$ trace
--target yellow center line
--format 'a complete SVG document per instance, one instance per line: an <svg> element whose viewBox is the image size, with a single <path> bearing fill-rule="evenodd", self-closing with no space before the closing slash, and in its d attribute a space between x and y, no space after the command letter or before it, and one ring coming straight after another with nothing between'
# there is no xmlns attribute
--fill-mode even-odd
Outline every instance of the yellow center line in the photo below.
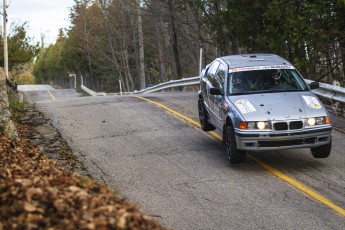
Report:
<svg viewBox="0 0 345 230"><path fill-rule="evenodd" d="M345 217L345 209L335 204L331 201L322 195L312 189L293 179L284 174L278 170L249 154L248 153L248 158L252 160L266 170L279 178L284 181L288 183L309 196L327 206L341 215ZM195 126L200 127L200 123L162 104L148 99L143 97L136 97L143 100L144 100L161 108L167 111L191 124ZM209 132L212 136L221 141L222 141L222 137L218 134L214 132Z"/></svg>
<svg viewBox="0 0 345 230"><path fill-rule="evenodd" d="M54 102L56 99L50 91L48 90L49 95L50 95Z"/></svg>

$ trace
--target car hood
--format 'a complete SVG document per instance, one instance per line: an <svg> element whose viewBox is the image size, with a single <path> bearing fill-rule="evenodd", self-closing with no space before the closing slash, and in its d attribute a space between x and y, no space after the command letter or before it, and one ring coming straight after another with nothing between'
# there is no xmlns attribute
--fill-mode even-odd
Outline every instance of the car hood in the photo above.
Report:
<svg viewBox="0 0 345 230"><path fill-rule="evenodd" d="M290 92L270 93L256 94L240 95L228 96L228 98L231 102L241 114L245 120L250 121L280 120L301 119L311 117L326 116L327 113L324 107L315 94L309 91L304 91L302 92Z"/></svg>

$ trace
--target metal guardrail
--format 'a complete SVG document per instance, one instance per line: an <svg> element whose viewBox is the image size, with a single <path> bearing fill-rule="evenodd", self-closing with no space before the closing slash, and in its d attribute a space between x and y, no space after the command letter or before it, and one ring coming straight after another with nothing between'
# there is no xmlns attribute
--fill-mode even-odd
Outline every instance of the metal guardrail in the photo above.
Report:
<svg viewBox="0 0 345 230"><path fill-rule="evenodd" d="M81 89L88 93L89 94L93 96L106 96L106 93L102 92L96 92L90 89L89 89L83 85L81 85Z"/></svg>
<svg viewBox="0 0 345 230"><path fill-rule="evenodd" d="M344 88L323 83L318 83L320 84L320 88L312 90L315 94L330 101L337 101L343 103L345 103L345 88ZM176 87L180 87L192 85L196 85L200 84L200 77L193 77L189 78L185 78L178 80L174 80L156 85L157 86L150 87L143 90L133 92L135 93L133 94L144 94L158 91L170 88ZM304 80L309 84L314 81L306 79Z"/></svg>
<svg viewBox="0 0 345 230"><path fill-rule="evenodd" d="M135 91L132 93L137 94L144 94L158 91L170 88L187 86L200 84L200 78L198 75L197 77L185 78L177 80L172 80L168 82L162 83L139 91Z"/></svg>
<svg viewBox="0 0 345 230"><path fill-rule="evenodd" d="M345 103L345 88L339 87L340 86L335 86L323 83L319 83L320 85L321 86L317 89L312 90L315 94L330 101L335 101L343 103ZM310 80L306 79L305 80L308 84L312 82L314 82Z"/></svg>
<svg viewBox="0 0 345 230"><path fill-rule="evenodd" d="M177 80L173 80L150 87L139 91L134 91L133 94L143 94L150 93L167 89L177 87L181 87L195 85L200 85L200 77L198 76L196 77L185 78ZM334 101L337 102L345 103L345 88L344 88L323 83L319 83L320 87L317 89L312 90L315 94L323 98L332 102ZM107 94L103 92L95 92L82 85L81 84L81 88L86 92L93 96L104 96ZM306 83L311 84L312 80L305 79Z"/></svg>

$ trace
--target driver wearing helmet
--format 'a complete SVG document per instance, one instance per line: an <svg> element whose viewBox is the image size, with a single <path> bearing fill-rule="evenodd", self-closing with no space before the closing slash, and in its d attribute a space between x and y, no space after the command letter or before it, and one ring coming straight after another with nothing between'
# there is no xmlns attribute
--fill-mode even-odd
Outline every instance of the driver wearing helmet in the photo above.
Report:
<svg viewBox="0 0 345 230"><path fill-rule="evenodd" d="M273 70L271 74L271 79L273 82L273 84L278 84L282 83L282 74L280 70Z"/></svg>

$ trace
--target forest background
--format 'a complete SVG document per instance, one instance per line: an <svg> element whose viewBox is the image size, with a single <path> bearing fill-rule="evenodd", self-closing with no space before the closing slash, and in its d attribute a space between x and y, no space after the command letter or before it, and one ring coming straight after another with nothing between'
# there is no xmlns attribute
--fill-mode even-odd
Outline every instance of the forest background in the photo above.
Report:
<svg viewBox="0 0 345 230"><path fill-rule="evenodd" d="M123 91L132 92L148 86L176 79L198 76L199 72L199 47L203 45L203 67L218 56L248 53L275 53L289 60L295 65L305 78L332 84L335 79L344 87L345 81L345 0L169 0L76 0L70 11L70 28L61 28L55 44L46 45L43 39L35 45L27 35L27 23L13 25L8 37L10 78L18 84L43 83L68 88L72 86L69 74L73 73L78 76L78 84L80 84L80 75L84 80L84 85L96 91L119 92L121 83ZM0 47L0 67L3 63L3 53Z"/></svg>

